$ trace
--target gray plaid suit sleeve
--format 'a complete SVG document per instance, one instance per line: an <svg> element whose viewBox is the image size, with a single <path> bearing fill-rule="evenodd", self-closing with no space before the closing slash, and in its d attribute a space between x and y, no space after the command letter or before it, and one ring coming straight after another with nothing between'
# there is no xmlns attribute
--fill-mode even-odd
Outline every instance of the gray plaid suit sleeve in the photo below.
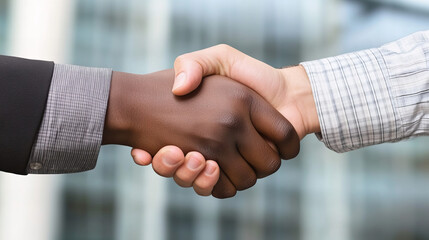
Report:
<svg viewBox="0 0 429 240"><path fill-rule="evenodd" d="M108 100L112 71L109 69L91 68L68 65L55 64L53 76L44 115L37 139L33 145L32 151L27 168L27 173L38 174L52 174L78 172L94 169L101 144L105 116Z"/></svg>
<svg viewBox="0 0 429 240"><path fill-rule="evenodd" d="M337 152L344 152L371 145L387 142L393 142L419 135L429 135L429 31L416 33L378 48L361 51L315 61L301 63L309 75L320 123L321 131L317 136L329 148Z"/></svg>

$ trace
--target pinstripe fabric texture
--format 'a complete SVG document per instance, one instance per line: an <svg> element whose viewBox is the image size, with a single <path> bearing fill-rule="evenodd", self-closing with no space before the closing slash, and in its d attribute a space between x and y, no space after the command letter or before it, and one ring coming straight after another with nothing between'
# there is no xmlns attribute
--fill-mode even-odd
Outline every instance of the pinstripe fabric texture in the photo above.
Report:
<svg viewBox="0 0 429 240"><path fill-rule="evenodd" d="M68 65L55 64L53 76L46 107L40 130L36 141L33 146L31 156L27 168L27 173L40 174L51 174L76 172L89 170L95 167L101 143L111 80L111 69L90 68Z"/></svg>
<svg viewBox="0 0 429 240"><path fill-rule="evenodd" d="M419 135L429 135L429 31L416 33L378 48L361 51L315 61L301 63L309 75L320 123L321 133L317 134L319 139L324 142L327 147L337 152L345 152L371 145L387 142L393 142Z"/></svg>

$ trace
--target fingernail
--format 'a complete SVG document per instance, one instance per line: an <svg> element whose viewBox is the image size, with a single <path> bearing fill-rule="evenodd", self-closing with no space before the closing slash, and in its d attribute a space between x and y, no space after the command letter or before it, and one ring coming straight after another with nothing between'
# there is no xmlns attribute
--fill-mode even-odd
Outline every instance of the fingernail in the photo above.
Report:
<svg viewBox="0 0 429 240"><path fill-rule="evenodd" d="M186 80L186 74L185 72L181 72L175 79L174 85L173 87L173 91L183 86Z"/></svg>
<svg viewBox="0 0 429 240"><path fill-rule="evenodd" d="M187 167L192 170L193 170L197 169L200 165L200 161L199 161L195 158L191 157L187 163Z"/></svg>
<svg viewBox="0 0 429 240"><path fill-rule="evenodd" d="M206 166L205 170L205 174L208 175L212 175L215 171L216 170L215 166L214 166L211 164L210 164Z"/></svg>
<svg viewBox="0 0 429 240"><path fill-rule="evenodd" d="M162 160L164 163L170 166L174 166L177 165L178 162L173 158L165 157L163 157Z"/></svg>

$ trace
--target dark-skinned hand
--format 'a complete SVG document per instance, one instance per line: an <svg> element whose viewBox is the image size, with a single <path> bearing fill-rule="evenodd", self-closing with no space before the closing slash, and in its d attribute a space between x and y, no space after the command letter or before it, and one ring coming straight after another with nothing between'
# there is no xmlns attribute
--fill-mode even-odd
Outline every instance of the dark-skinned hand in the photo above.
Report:
<svg viewBox="0 0 429 240"><path fill-rule="evenodd" d="M121 144L137 148L144 149L153 155L166 145L176 145L185 152L196 151L202 153L205 158L218 162L221 169L220 177L212 193L215 197L222 198L234 196L237 190L244 190L254 185L257 178L265 177L275 172L280 166L282 158L288 159L296 156L299 151L299 138L291 124L276 110L261 97L252 90L228 78L220 76L211 76L206 78L195 92L185 96L178 97L171 94L174 78L174 70L168 70L146 75L139 75L117 72L113 73L112 81L103 139L103 144ZM265 139L275 144L276 150L272 148Z"/></svg>

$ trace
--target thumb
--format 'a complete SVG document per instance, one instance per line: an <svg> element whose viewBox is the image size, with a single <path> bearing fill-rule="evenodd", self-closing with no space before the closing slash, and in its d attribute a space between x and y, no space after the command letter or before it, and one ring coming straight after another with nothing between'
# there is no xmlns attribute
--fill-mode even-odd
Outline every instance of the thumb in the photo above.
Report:
<svg viewBox="0 0 429 240"><path fill-rule="evenodd" d="M202 66L195 60L191 59L185 59L179 56L175 61L174 68L176 76L175 78L172 92L176 95L180 96L188 94L194 90L198 87L202 80L203 70Z"/></svg>

